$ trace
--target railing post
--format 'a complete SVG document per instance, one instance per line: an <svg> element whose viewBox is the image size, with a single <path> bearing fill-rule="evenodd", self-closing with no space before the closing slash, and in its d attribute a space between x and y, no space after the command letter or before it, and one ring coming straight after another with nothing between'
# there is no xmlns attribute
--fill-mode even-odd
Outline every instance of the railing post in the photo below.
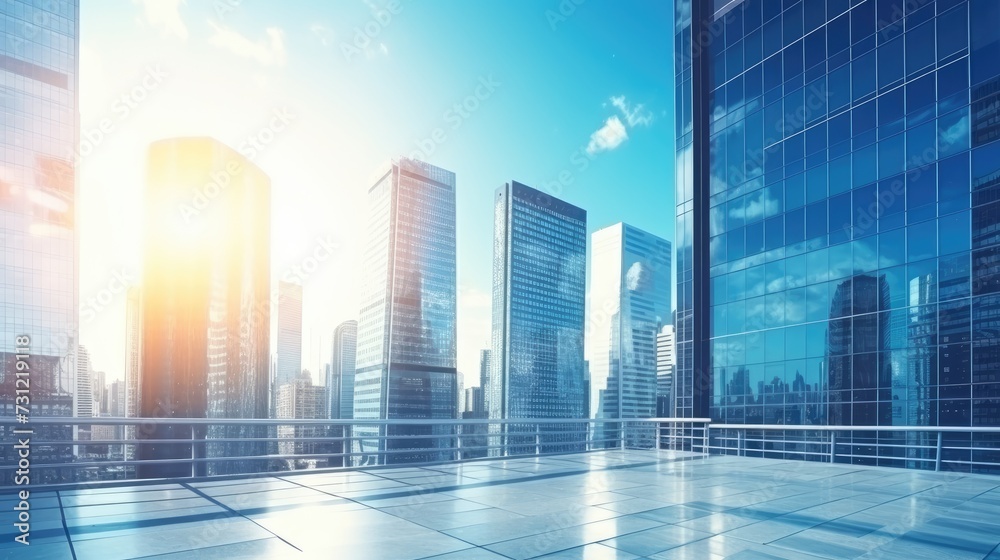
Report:
<svg viewBox="0 0 1000 560"><path fill-rule="evenodd" d="M536 422L535 429L535 439L536 455L540 455L541 453L540 429L540 424Z"/></svg>
<svg viewBox="0 0 1000 560"><path fill-rule="evenodd" d="M710 454L709 445L709 425L706 421L702 428L702 451L703 455L707 456Z"/></svg>
<svg viewBox="0 0 1000 560"><path fill-rule="evenodd" d="M744 447L744 433L742 429L738 431L737 444L737 457L741 457L745 456Z"/></svg>
<svg viewBox="0 0 1000 560"><path fill-rule="evenodd" d="M835 463L836 451L837 439L835 431L830 431L830 451L829 456L830 454L829 461L831 463Z"/></svg>
<svg viewBox="0 0 1000 560"><path fill-rule="evenodd" d="M620 439L619 444L620 450L624 451L625 447L625 436L626 430L625 423L623 420L620 424Z"/></svg>
<svg viewBox="0 0 1000 560"><path fill-rule="evenodd" d="M456 460L461 462L462 458L461 442L462 434L462 425L456 425Z"/></svg>
<svg viewBox="0 0 1000 560"><path fill-rule="evenodd" d="M191 437L191 461L190 465L191 471L191 477L194 478L196 477L196 444L196 435L195 426L193 423L190 425Z"/></svg>
<svg viewBox="0 0 1000 560"><path fill-rule="evenodd" d="M942 459L943 437L943 432L939 431L937 434L936 453L935 468L936 473L941 470Z"/></svg>

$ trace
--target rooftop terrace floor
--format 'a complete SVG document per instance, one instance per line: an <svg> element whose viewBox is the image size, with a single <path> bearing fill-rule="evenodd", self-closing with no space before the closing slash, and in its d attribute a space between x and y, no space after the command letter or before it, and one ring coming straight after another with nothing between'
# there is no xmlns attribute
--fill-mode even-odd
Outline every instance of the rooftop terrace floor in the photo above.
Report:
<svg viewBox="0 0 1000 560"><path fill-rule="evenodd" d="M511 558L582 559L810 559L823 558L1000 560L1000 477L720 456L705 457L665 451L617 451L458 463L418 468L390 468L224 480L32 492L30 548L12 541L13 534L0 543L0 558L113 560L131 558L182 559L297 558L485 560ZM13 495L0 493L0 511L13 512Z"/></svg>

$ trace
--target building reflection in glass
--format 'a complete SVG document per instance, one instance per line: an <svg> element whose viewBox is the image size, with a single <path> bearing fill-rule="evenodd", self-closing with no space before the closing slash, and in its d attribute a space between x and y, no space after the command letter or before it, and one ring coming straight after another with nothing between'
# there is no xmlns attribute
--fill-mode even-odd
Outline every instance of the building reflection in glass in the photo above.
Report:
<svg viewBox="0 0 1000 560"><path fill-rule="evenodd" d="M456 315L457 311L455 173L419 161L400 157L368 191L367 239L363 255L361 308L357 327L356 368L353 391L353 419L457 419ZM355 462L363 465L448 460L452 452L435 450L454 446L447 427L398 425L385 430L358 422L355 426L354 436L404 436L382 442L373 438L354 440Z"/></svg>

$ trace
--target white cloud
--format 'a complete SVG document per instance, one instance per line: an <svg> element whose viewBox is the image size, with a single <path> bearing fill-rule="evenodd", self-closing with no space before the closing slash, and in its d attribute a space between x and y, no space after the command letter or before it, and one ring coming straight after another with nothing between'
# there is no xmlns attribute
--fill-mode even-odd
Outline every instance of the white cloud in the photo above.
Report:
<svg viewBox="0 0 1000 560"><path fill-rule="evenodd" d="M645 126L649 126L653 120L653 116L651 112L645 109L642 104L638 104L631 108L624 95L611 97L611 103L620 110L630 128L638 125Z"/></svg>
<svg viewBox="0 0 1000 560"><path fill-rule="evenodd" d="M186 0L133 0L133 4L139 5L143 7L145 22L155 28L159 28L164 35L173 35L183 40L187 38L188 34L187 28L180 16L179 9L181 5L186 4Z"/></svg>
<svg viewBox="0 0 1000 560"><path fill-rule="evenodd" d="M612 150L616 148L628 138L625 127L621 121L616 115L608 118L604 125L598 130L591 135L589 143L586 150L588 154L593 155L599 152Z"/></svg>
<svg viewBox="0 0 1000 560"><path fill-rule="evenodd" d="M229 51L239 56L254 59L263 65L283 65L286 58L284 35L283 29L271 27L266 29L267 39L258 41L253 41L236 31L209 21L209 25L213 28L214 34L208 39L211 44Z"/></svg>

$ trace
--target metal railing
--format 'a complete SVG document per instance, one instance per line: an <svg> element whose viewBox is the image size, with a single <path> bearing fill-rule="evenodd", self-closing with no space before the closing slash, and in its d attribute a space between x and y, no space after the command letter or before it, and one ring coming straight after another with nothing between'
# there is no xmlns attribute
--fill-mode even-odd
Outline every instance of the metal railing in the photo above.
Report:
<svg viewBox="0 0 1000 560"><path fill-rule="evenodd" d="M1000 474L1000 427L952 427L772 425L712 423L709 419L659 418L616 420L572 419L313 420L285 419L53 418L32 417L30 425L19 424L12 418L0 418L0 431L9 443L0 448L0 487L13 484L17 473L30 466L30 487L122 480L199 478L217 476L253 476L285 471L435 464L491 458L540 456L612 449L673 450L705 455L727 455ZM31 430L29 434L17 434L14 430ZM27 447L16 444L27 437Z"/></svg>
<svg viewBox="0 0 1000 560"><path fill-rule="evenodd" d="M16 438L29 438L30 487L137 479L177 479L222 476L244 476L302 470L437 464L486 458L519 457L573 453L619 448L693 450L707 450L709 419L653 419L618 421L583 419L404 419L382 420L167 418L55 418L35 416L27 426L11 418L0 418L0 430L11 443L0 448L0 487L11 485L20 468ZM26 429L34 432L26 435L13 432Z"/></svg>
<svg viewBox="0 0 1000 560"><path fill-rule="evenodd" d="M744 456L911 468L912 469L1000 474L1000 427L918 426L852 426L712 423L708 425L709 435L708 453Z"/></svg>

